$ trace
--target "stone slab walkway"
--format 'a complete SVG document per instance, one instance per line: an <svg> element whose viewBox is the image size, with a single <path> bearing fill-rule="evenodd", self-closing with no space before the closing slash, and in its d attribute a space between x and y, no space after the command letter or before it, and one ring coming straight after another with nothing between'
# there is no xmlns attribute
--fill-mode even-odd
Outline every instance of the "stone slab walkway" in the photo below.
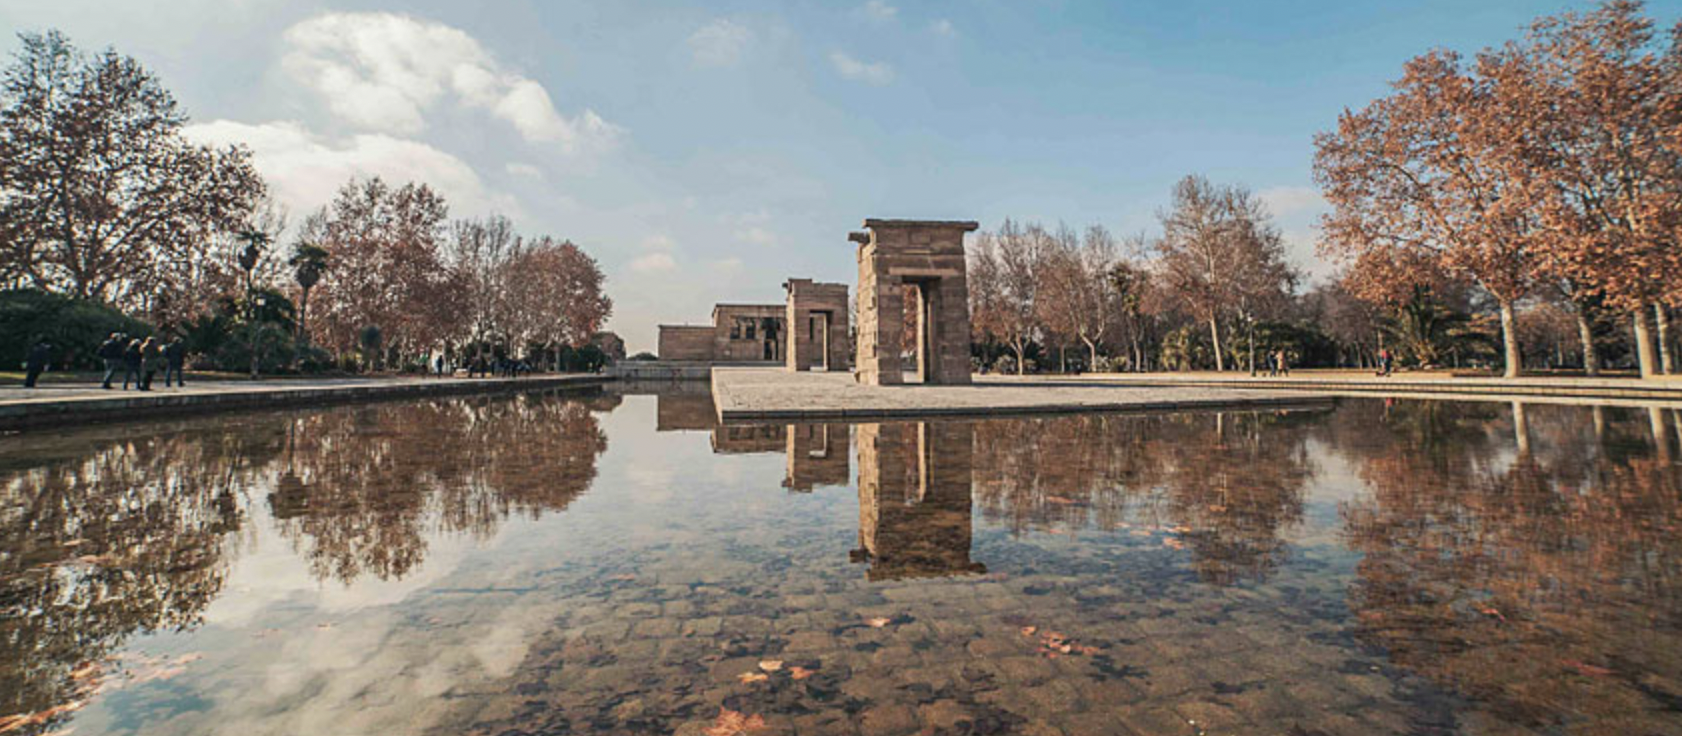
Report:
<svg viewBox="0 0 1682 736"><path fill-rule="evenodd" d="M1443 373L1398 373L1383 378L1364 371L1299 371L1288 377L1253 377L1240 373L1188 372L1183 373L1097 374L1017 378L1002 376L992 380L1043 385L1100 385L1141 388L1257 389L1275 391L1305 391L1320 395L1348 396L1377 395L1401 398L1425 398L1579 404L1637 405L1642 406L1682 404L1682 377L1669 376L1646 380L1631 378L1589 378L1530 376L1516 378L1482 377L1457 377Z"/></svg>
<svg viewBox="0 0 1682 736"><path fill-rule="evenodd" d="M1108 411L1150 411L1278 406L1301 407L1329 403L1332 399L1293 391L1273 391L1224 388L1216 389L1159 386L1146 389L1097 384L1065 385L980 376L972 386L867 386L856 383L850 373L793 372L761 368L715 368L711 377L714 400L720 421L851 419L950 416L986 416Z"/></svg>
<svg viewBox="0 0 1682 736"><path fill-rule="evenodd" d="M14 430L30 427L121 420L154 416L226 410L458 394L575 388L596 389L613 378L600 375L541 375L515 379L415 378L280 379L252 381L194 381L184 388L162 388L158 381L151 392L100 389L99 384L46 384L31 390L16 386L0 386L0 429Z"/></svg>

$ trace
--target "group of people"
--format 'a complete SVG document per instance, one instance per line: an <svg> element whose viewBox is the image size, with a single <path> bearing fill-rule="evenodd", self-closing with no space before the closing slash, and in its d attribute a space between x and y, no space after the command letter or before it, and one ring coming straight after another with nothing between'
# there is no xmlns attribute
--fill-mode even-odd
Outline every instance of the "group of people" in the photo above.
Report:
<svg viewBox="0 0 1682 736"><path fill-rule="evenodd" d="M1267 371L1267 375L1272 377L1283 376L1289 376L1290 368L1289 357L1285 350L1281 349L1265 356Z"/></svg>
<svg viewBox="0 0 1682 736"><path fill-rule="evenodd" d="M170 387L172 379L177 387L184 387L183 373L186 351L184 343L178 338L166 343L156 337L132 338L120 333L113 333L98 349L97 356L103 360L106 368L101 388L111 389L115 377L120 370L123 376L123 390L128 390L131 380L138 391L151 391L153 378L161 367L164 372L164 387Z"/></svg>
<svg viewBox="0 0 1682 736"><path fill-rule="evenodd" d="M468 378L494 376L505 378L517 378L523 374L530 374L533 370L527 361L503 357L493 357L489 359L482 357L477 357L468 362L467 367ZM440 366L443 358L439 358ZM440 375L444 371L440 368Z"/></svg>
<svg viewBox="0 0 1682 736"><path fill-rule="evenodd" d="M172 379L177 386L184 386L183 374L186 352L184 343L178 338L166 343L157 337L133 338L121 333L113 333L99 347L95 355L104 362L105 370L101 388L113 389L113 381L120 371L123 376L123 389L127 390L132 382L137 390L148 391L157 372L162 369L165 375L164 386L170 387ZM41 339L34 342L25 357L25 388L35 388L40 376L51 364L53 347L47 339Z"/></svg>

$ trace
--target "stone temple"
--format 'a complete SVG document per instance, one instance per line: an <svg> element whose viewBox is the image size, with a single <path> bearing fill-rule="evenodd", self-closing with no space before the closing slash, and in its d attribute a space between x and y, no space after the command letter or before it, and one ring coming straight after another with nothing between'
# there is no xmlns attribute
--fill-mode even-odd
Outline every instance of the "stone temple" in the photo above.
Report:
<svg viewBox="0 0 1682 736"><path fill-rule="evenodd" d="M975 221L941 221L866 219L864 232L851 233L848 239L858 244L858 291L857 382L869 385L892 385L906 382L901 357L903 322L903 288L915 288L917 306L914 377L924 384L970 384L970 327L964 235L979 228Z"/></svg>
<svg viewBox="0 0 1682 736"><path fill-rule="evenodd" d="M735 362L783 361L785 355L784 340L786 312L785 305L771 304L717 304L712 311L712 325L659 325L658 358L667 361Z"/></svg>
<svg viewBox="0 0 1682 736"><path fill-rule="evenodd" d="M850 369L848 288L846 284L814 282L810 279L791 279L784 284L787 293L786 318L788 341L786 366L791 371L821 370L828 371L845 371Z"/></svg>

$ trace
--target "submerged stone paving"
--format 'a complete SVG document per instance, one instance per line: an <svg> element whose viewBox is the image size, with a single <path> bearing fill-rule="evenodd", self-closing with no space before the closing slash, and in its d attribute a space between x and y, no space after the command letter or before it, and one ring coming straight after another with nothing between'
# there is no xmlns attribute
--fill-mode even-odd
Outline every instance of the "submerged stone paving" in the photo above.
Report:
<svg viewBox="0 0 1682 736"><path fill-rule="evenodd" d="M790 373L772 369L719 367L712 371L713 396L720 420L787 419L823 419L1059 413L1079 411L1142 411L1253 406L1299 406L1329 402L1328 398L1302 391L1160 386L1140 388L1099 384L1072 384L976 375L973 385L911 385L873 386L856 383L847 373Z"/></svg>

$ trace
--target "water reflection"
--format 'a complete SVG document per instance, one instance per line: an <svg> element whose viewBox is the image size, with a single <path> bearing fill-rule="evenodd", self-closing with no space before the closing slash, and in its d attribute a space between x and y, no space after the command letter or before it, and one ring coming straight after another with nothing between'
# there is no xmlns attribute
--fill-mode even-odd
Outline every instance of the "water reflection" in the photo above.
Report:
<svg viewBox="0 0 1682 736"><path fill-rule="evenodd" d="M183 629L229 679L300 668L321 653L303 646L278 664L241 653L213 602L252 596L239 572L268 543L336 590L407 580L415 594L344 614L335 640L305 620L286 635L386 653L390 669L359 675L397 681L382 691L340 671L310 672L258 710L288 711L337 686L348 710L398 715L389 732L705 733L721 708L764 715L775 729L822 733L884 729L938 733L1101 732L1119 723L1139 733L1215 732L1354 733L1666 733L1682 731L1682 422L1675 410L1351 400L1333 410L842 424L720 425L704 391L644 398L531 396L432 401L165 423L60 437L25 435L0 450L0 733L24 714L45 714L18 732L55 730L117 678L137 635ZM155 730L180 723L131 715L201 710L214 723L228 704L177 680L175 691L95 701ZM429 576L456 540L488 540L487 553L444 582ZM356 616L386 617L359 640ZM403 693L433 705L424 723ZM492 673L462 686L461 669Z"/></svg>
<svg viewBox="0 0 1682 736"><path fill-rule="evenodd" d="M607 440L592 412L609 410L620 398L603 396L589 401L556 401L526 396L503 400L377 406L351 413L323 413L294 420L288 428L285 461L267 502L283 533L308 560L315 575L349 584L365 573L383 579L401 577L425 559L427 538L438 531L486 537L509 515L533 516L563 509L594 482L596 457L606 449Z"/></svg>
<svg viewBox="0 0 1682 736"><path fill-rule="evenodd" d="M282 537L305 557L315 577L348 585L364 574L399 579L424 561L428 540L441 533L490 534L503 518L559 511L590 487L607 441L592 412L611 410L620 399L610 396L568 401L545 395L378 405L230 421L227 425L187 422L112 430L68 453L47 439L24 437L0 468L0 732L42 733L86 702L118 665L108 655L134 634L191 628L219 594L244 542L250 498L263 497Z"/></svg>
<svg viewBox="0 0 1682 736"><path fill-rule="evenodd" d="M1599 408L1590 423L1578 419L1584 410L1530 406L1501 417L1495 405L1451 411L1434 404L1408 404L1384 412L1382 419L1394 434L1385 442L1348 443L1338 448L1356 455L1369 493L1341 507L1348 543L1363 554L1349 598L1362 637L1388 651L1393 661L1487 704L1501 720L1532 727L1568 727L1594 733L1653 733L1674 731L1682 704L1682 529L1682 472L1673 460L1669 411L1622 411L1612 420ZM1503 424L1515 433L1510 453L1498 451ZM1339 420L1357 424L1366 412L1343 412Z"/></svg>
<svg viewBox="0 0 1682 736"><path fill-rule="evenodd" d="M865 424L857 425L858 447L859 548L852 552L852 560L869 564L867 578L874 581L948 576L987 571L985 565L971 560L974 426L966 422Z"/></svg>

